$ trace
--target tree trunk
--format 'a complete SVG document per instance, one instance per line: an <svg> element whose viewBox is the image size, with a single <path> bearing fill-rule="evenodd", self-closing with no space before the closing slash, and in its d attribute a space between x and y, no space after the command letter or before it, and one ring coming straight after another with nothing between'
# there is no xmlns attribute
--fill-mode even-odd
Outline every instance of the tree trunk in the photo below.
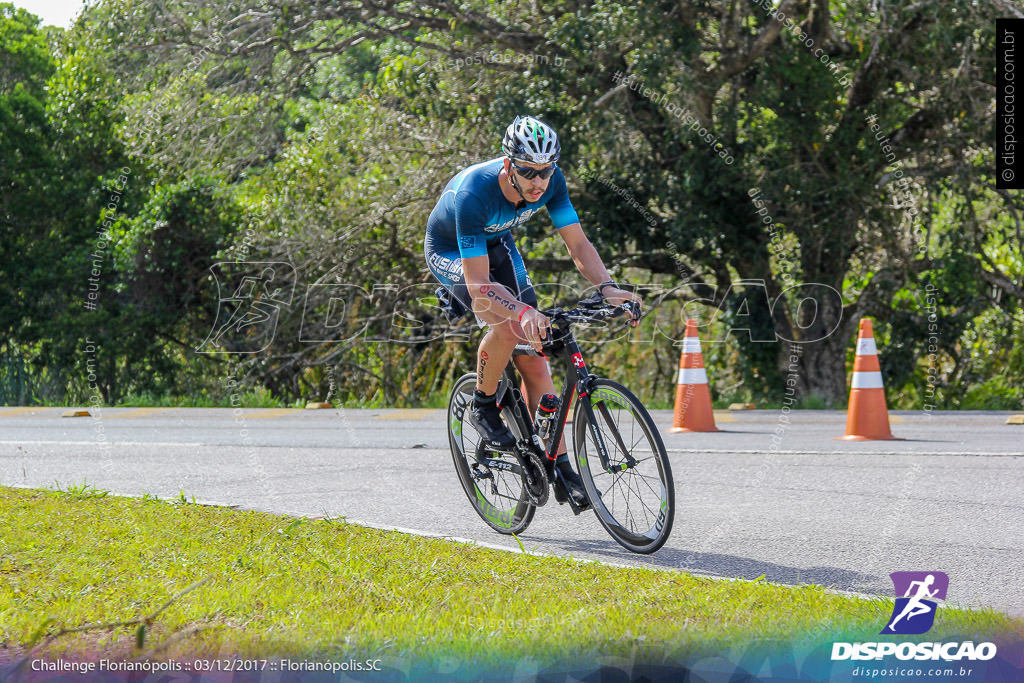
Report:
<svg viewBox="0 0 1024 683"><path fill-rule="evenodd" d="M797 314L799 336L794 340L805 342L800 344L800 367L803 379L803 388L807 395L814 395L824 399L829 408L838 407L846 404L846 355L849 344L848 335L850 325L848 320L844 325L842 303L835 290L824 285L815 284L808 288L816 305L802 304ZM783 345L780 354L780 364L785 363L788 372L793 344Z"/></svg>

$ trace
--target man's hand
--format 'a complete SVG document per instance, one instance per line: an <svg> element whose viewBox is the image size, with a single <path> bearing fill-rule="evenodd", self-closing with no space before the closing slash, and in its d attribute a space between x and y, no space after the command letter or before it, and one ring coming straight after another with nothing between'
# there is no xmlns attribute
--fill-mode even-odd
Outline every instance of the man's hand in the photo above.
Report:
<svg viewBox="0 0 1024 683"><path fill-rule="evenodd" d="M527 340L537 352L542 352L542 341L548 338L550 334L550 320L535 308L529 307L522 314L520 318L520 324Z"/></svg>
<svg viewBox="0 0 1024 683"><path fill-rule="evenodd" d="M642 300L640 296L630 291L620 289L613 286L605 286L602 291L602 295L607 302L613 305L619 305L628 301L635 301L638 305L636 311L631 316L629 324L632 328L638 326L640 308L642 305Z"/></svg>

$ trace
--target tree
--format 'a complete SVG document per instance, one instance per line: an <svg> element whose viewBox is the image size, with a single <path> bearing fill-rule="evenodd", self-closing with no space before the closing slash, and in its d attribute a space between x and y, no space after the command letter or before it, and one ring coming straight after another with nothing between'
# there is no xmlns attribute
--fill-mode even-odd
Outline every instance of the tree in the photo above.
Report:
<svg viewBox="0 0 1024 683"><path fill-rule="evenodd" d="M49 199L58 167L48 140L52 133L45 111L45 84L55 67L49 52L46 34L39 29L39 21L34 15L3 2L0 6L0 295L5 303L0 309L0 343L5 351L4 368L0 371L5 379L2 400L22 403L32 399L32 388L27 376L25 349L41 342L44 335L31 324L45 308L41 301L52 284L47 280L48 243L54 212Z"/></svg>
<svg viewBox="0 0 1024 683"><path fill-rule="evenodd" d="M168 159L150 155L144 138L132 149L171 171L221 166L240 179L285 157L289 130L302 130L312 119L292 116L291 103L307 99L344 105L366 86L367 68L377 69L371 85L387 93L381 108L421 120L425 130L458 123L486 132L492 141L515 112L541 113L564 134L566 168L585 180L577 202L593 234L617 265L676 277L680 262L693 277L674 296L707 301L761 337L801 341L800 393L820 395L833 405L844 401L847 356L859 318L872 314L887 335L892 299L907 288L918 288L952 259L964 263L972 282L981 279L1019 302L1021 272L993 258L993 233L1015 228L1012 222L994 226L971 210L978 195L991 202L991 20L1000 12L1020 13L1000 0L929 3L879 0L679 3L553 2L515 7L483 2L272 2L213 6L182 0L157 13L141 4L110 5L139 49L120 59L138 79L158 68L146 92L158 92L202 53L203 84L182 91L187 106L158 110L159 131L242 141ZM787 343L741 343L747 374L760 380L763 393L777 392L791 356ZM882 359L890 376L907 378L923 347L916 343ZM763 280L772 308L749 309L749 292L729 286L738 280ZM623 187L656 219L654 227L635 206L608 196L608 183ZM371 197L383 201L397 193L399 175L390 183L371 184ZM433 139L428 135L406 141L415 155L429 158ZM925 313L919 309L893 321L897 340L909 321L919 327ZM999 198L1019 213L1020 193L1003 193ZM939 220L949 202L961 207L953 222ZM489 149L469 139L464 147L482 157ZM788 274L806 287L787 290ZM140 117L148 113L144 98L136 101ZM750 201L756 187L762 207Z"/></svg>

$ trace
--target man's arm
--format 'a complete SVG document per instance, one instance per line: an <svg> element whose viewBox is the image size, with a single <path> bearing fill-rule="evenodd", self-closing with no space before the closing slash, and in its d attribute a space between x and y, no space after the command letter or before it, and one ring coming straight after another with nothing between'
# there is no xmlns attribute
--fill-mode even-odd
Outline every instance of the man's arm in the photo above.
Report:
<svg viewBox="0 0 1024 683"><path fill-rule="evenodd" d="M503 319L518 320L520 315L528 306L515 298L508 289L490 279L489 257L485 255L462 258L463 273L468 291L473 301L475 311L489 312Z"/></svg>
<svg viewBox="0 0 1024 683"><path fill-rule="evenodd" d="M576 223L564 227L558 230L576 266L583 276L595 286L599 286L604 283L613 281L596 249L585 235L580 224ZM601 294L610 303L617 305L631 300L640 303L641 299L638 295L614 286L607 286L602 289ZM635 325L635 319L630 323Z"/></svg>
<svg viewBox="0 0 1024 683"><path fill-rule="evenodd" d="M548 318L532 307L516 299L508 289L490 279L489 257L485 255L462 258L463 273L467 288L473 303L474 310L488 325L500 321L510 320L518 322L531 345L538 351L542 349L541 340L548 337L550 326Z"/></svg>
<svg viewBox="0 0 1024 683"><path fill-rule="evenodd" d="M570 255L581 274L595 286L612 280L598 253L584 233L580 224L576 223L559 229L558 233L566 244Z"/></svg>

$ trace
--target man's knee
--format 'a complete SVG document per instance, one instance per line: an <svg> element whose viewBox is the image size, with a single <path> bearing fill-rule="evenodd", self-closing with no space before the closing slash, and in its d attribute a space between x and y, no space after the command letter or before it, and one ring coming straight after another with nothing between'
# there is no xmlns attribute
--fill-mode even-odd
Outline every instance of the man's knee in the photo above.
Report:
<svg viewBox="0 0 1024 683"><path fill-rule="evenodd" d="M488 323L489 331L492 334L502 343L514 346L519 340L515 327L517 327L510 321L506 319L492 323Z"/></svg>
<svg viewBox="0 0 1024 683"><path fill-rule="evenodd" d="M493 331L502 328L502 334L511 334L508 330L510 321L509 319L499 313L488 300L482 300L476 297L472 301L472 309L477 318L489 326Z"/></svg>
<svg viewBox="0 0 1024 683"><path fill-rule="evenodd" d="M517 367L522 375L528 379L536 378L541 379L549 377L550 374L546 358L538 356L517 356Z"/></svg>

